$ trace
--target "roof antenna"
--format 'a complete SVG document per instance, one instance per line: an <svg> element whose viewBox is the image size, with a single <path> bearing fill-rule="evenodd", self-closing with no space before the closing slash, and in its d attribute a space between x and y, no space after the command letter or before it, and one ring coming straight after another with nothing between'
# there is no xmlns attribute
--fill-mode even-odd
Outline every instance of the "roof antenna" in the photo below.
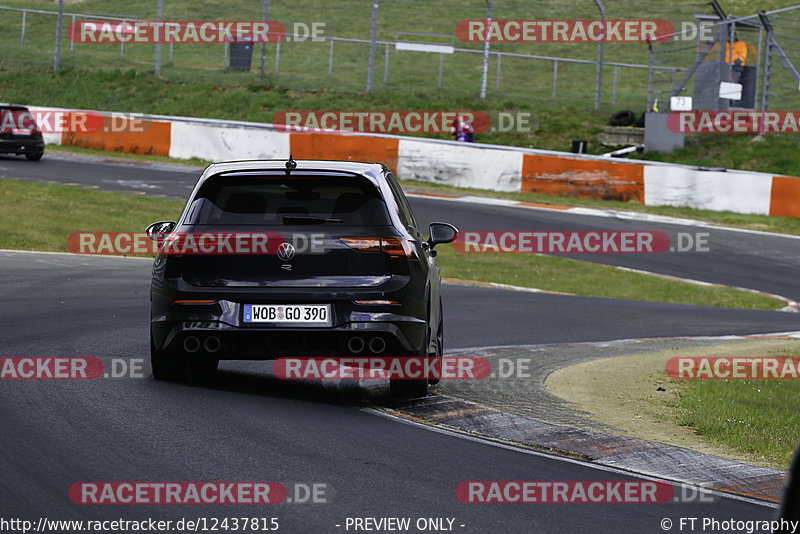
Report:
<svg viewBox="0 0 800 534"><path fill-rule="evenodd" d="M289 160L285 163L286 169L285 173L288 177L291 173L291 171L297 167L297 163L296 162L293 158L291 154L290 153Z"/></svg>

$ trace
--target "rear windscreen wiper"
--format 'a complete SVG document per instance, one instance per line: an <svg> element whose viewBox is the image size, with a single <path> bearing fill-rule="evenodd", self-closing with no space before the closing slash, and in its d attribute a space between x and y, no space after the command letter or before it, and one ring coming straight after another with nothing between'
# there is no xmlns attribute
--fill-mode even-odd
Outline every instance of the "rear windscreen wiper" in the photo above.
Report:
<svg viewBox="0 0 800 534"><path fill-rule="evenodd" d="M299 215L287 215L283 217L283 225L304 224L314 224L337 223L342 223L342 220L338 218L330 218Z"/></svg>

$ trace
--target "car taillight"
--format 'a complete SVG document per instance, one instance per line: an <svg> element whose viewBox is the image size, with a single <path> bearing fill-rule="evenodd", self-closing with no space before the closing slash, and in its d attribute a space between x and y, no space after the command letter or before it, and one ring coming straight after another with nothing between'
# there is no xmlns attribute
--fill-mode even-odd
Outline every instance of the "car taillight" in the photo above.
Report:
<svg viewBox="0 0 800 534"><path fill-rule="evenodd" d="M350 248L356 250L370 252L375 252L380 250L381 242L381 237L344 237L339 240Z"/></svg>
<svg viewBox="0 0 800 534"><path fill-rule="evenodd" d="M369 252L375 252L380 251L392 257L401 257L414 258L414 247L408 240L400 237L390 236L384 236L382 237L344 237L340 239L347 246L355 250Z"/></svg>
<svg viewBox="0 0 800 534"><path fill-rule="evenodd" d="M414 253L412 244L406 239L395 237L381 237L381 250L388 255L397 257L398 256L413 257Z"/></svg>

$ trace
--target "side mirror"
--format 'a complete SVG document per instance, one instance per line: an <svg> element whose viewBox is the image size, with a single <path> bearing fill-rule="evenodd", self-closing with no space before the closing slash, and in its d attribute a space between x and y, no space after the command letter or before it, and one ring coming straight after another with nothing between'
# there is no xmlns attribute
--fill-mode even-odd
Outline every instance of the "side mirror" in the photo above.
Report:
<svg viewBox="0 0 800 534"><path fill-rule="evenodd" d="M154 241L159 241L163 239L165 235L169 233L176 227L176 221L160 221L150 224L145 230L148 237Z"/></svg>
<svg viewBox="0 0 800 534"><path fill-rule="evenodd" d="M455 238L458 231L456 227L448 223L438 222L434 222L429 225L430 236L428 240L431 248L435 247L437 244L448 243L452 242Z"/></svg>

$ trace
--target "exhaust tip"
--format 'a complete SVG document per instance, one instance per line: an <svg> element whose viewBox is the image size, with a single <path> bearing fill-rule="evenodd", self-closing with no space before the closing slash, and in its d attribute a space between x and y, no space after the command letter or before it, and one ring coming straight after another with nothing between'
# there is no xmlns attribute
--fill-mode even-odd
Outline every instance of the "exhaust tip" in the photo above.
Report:
<svg viewBox="0 0 800 534"><path fill-rule="evenodd" d="M186 351L190 353L196 353L200 348L200 341L197 337L193 336L189 336L184 339L183 346Z"/></svg>
<svg viewBox="0 0 800 534"><path fill-rule="evenodd" d="M370 339L368 346L371 352L375 354L379 354L383 352L386 347L386 343L384 339L380 337L374 337Z"/></svg>
<svg viewBox="0 0 800 534"><path fill-rule="evenodd" d="M218 351L221 346L221 342L218 336L209 336L204 339L203 345L205 350L210 353L214 353Z"/></svg>
<svg viewBox="0 0 800 534"><path fill-rule="evenodd" d="M356 354L362 352L365 346L364 340L360 337L354 336L348 340L347 344L348 348L351 352Z"/></svg>

